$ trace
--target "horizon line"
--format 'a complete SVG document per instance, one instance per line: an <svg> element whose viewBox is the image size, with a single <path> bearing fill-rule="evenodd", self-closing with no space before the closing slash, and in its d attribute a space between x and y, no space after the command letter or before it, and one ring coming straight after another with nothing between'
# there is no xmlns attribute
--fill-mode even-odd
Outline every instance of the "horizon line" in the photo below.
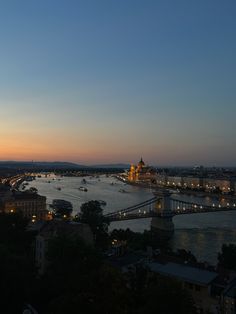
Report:
<svg viewBox="0 0 236 314"><path fill-rule="evenodd" d="M83 162L77 162L65 160L56 160L52 161L44 160L4 160L0 159L0 163L50 163L69 163L74 164L79 166L88 167L110 165L130 165L133 163L127 162L107 162L91 163L87 164L85 161L85 165ZM146 164L150 166L164 168L164 167L177 168L189 168L196 167L215 168L226 168L224 167L231 168L236 168L236 165L205 165L201 164L181 165L172 164L167 165L163 164L157 165L152 165Z"/></svg>

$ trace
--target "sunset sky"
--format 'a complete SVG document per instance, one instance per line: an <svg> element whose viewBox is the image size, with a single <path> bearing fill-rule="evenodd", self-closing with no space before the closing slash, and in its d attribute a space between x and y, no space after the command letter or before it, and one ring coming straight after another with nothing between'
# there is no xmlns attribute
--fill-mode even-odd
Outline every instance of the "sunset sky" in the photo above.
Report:
<svg viewBox="0 0 236 314"><path fill-rule="evenodd" d="M236 165L236 0L230 0L66 0L2 0L0 6L0 160L70 161L84 164L128 162L135 162L142 156L149 164L162 165Z"/></svg>

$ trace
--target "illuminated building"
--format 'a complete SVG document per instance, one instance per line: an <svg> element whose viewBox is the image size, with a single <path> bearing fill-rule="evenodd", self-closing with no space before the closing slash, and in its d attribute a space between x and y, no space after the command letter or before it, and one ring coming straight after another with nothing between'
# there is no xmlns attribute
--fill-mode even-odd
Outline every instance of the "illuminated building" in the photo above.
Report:
<svg viewBox="0 0 236 314"><path fill-rule="evenodd" d="M150 181L150 182L156 179L156 170L152 167L146 166L142 158L141 159L137 165L132 164L128 173L128 180L131 182L137 182Z"/></svg>
<svg viewBox="0 0 236 314"><path fill-rule="evenodd" d="M23 192L19 192L17 193L13 193L11 197L7 200L4 203L4 212L7 213L14 213L18 212L22 213L23 217L27 218L31 220L34 222L37 220L45 220L49 219L48 216L48 212L46 209L46 197L42 196L39 195L35 193Z"/></svg>

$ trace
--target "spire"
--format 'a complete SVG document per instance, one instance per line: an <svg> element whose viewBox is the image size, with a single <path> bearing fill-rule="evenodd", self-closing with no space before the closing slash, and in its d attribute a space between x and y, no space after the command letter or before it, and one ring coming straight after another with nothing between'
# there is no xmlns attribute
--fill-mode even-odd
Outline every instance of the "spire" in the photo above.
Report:
<svg viewBox="0 0 236 314"><path fill-rule="evenodd" d="M138 164L139 168L140 166L141 168L145 166L145 164L141 156L141 159L139 163Z"/></svg>

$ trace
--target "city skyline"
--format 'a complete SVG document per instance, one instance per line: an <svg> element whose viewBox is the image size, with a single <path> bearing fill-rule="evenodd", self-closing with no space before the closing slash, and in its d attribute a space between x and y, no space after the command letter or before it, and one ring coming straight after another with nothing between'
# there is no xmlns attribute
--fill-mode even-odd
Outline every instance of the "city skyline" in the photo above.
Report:
<svg viewBox="0 0 236 314"><path fill-rule="evenodd" d="M231 0L224 3L220 1L153 1L91 1L49 1L33 2L28 0L23 2L13 1L9 2L5 1L0 4L0 40L1 44L0 59L0 107L1 111L0 138L0 160L70 161L85 165L111 163L135 163L142 155L147 164L160 165L187 166L201 165L208 166L236 166L236 139L234 125L236 113L236 63L235 59L236 51L236 2Z"/></svg>

